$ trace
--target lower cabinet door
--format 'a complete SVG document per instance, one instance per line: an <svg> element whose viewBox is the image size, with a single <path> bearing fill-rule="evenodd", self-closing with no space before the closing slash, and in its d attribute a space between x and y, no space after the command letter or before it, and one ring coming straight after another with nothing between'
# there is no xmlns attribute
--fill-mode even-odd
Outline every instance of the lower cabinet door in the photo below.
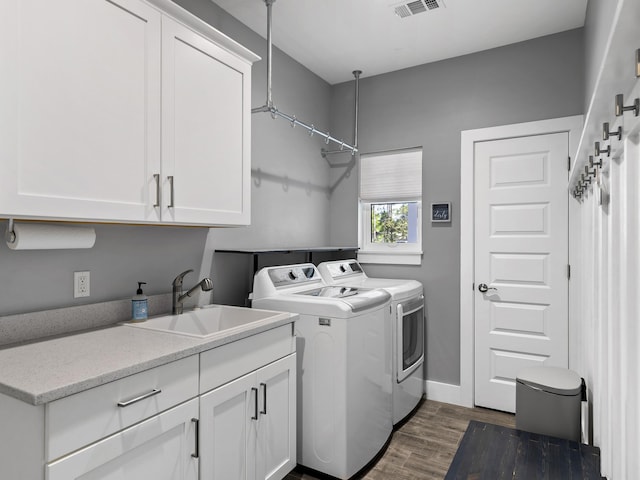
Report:
<svg viewBox="0 0 640 480"><path fill-rule="evenodd" d="M198 480L198 466L196 434L197 430L195 421L198 417L198 399L193 399L142 422L46 465L46 480L138 480L143 479L166 480Z"/></svg>
<svg viewBox="0 0 640 480"><path fill-rule="evenodd" d="M257 467L256 478L260 480L279 480L285 477L296 465L296 353L268 365L257 371L257 379L259 390L259 415L258 440L256 462Z"/></svg>
<svg viewBox="0 0 640 480"><path fill-rule="evenodd" d="M256 373L252 372L201 396L200 401L200 447L201 453L200 480L253 480L255 476L255 453L257 432L258 402L258 390L255 383Z"/></svg>

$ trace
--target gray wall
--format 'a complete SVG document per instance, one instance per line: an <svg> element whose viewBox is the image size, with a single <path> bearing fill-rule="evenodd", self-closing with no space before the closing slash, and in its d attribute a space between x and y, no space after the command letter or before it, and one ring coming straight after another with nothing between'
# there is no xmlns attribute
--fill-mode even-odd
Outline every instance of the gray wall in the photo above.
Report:
<svg viewBox="0 0 640 480"><path fill-rule="evenodd" d="M421 266L364 265L370 276L409 278L421 281L425 285L427 304L427 379L459 385L460 355L459 329L460 255L459 199L460 195L460 132L466 130L581 114L583 110L583 28L487 51L368 78L365 71L360 83L359 147L362 153L416 146L423 146L423 258ZM342 181L331 198L331 243L338 245L357 244L357 168ZM353 81L334 86L331 108L333 130L348 129L352 122ZM431 224L427 213L430 202L448 201L452 202L452 224ZM341 174L340 169L332 169L334 180Z"/></svg>
<svg viewBox="0 0 640 480"><path fill-rule="evenodd" d="M297 129L291 129L286 120L273 120L266 114L252 115L252 165L263 173L262 178L254 177L252 188L252 226L247 228L218 229L139 226L97 225L97 245L91 250L47 251L12 251L0 240L0 316L126 298L134 295L138 280L148 282L145 294L170 293L172 279L183 270L191 268L196 271L185 279L185 284L190 285L202 276L212 274L212 249L224 248L324 245L328 239L329 200L326 189L329 179L329 168L318 152L324 144L317 138L312 139ZM329 127L330 85L276 49L274 53L274 100L280 109L325 129ZM266 59L266 42L208 0L181 0L176 2ZM258 106L264 103L266 94L266 60L261 60L253 66L252 105ZM91 270L91 297L80 299L73 299L73 271ZM223 279L214 277L214 292L222 286ZM4 233L6 222L0 221L0 233ZM203 294L203 302L211 297Z"/></svg>

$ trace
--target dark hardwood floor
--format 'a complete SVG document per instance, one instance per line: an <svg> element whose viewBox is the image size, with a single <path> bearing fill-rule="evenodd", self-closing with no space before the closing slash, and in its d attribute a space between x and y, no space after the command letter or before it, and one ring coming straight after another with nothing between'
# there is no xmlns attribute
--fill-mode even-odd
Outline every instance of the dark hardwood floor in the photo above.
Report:
<svg viewBox="0 0 640 480"><path fill-rule="evenodd" d="M369 480L389 479L394 480L414 480L443 479L445 476L470 420L475 420L515 428L515 415L481 408L466 408L429 400L425 400L411 418L393 433L392 440L381 458L366 472L358 478ZM320 478L296 469L287 476L284 480L315 480Z"/></svg>

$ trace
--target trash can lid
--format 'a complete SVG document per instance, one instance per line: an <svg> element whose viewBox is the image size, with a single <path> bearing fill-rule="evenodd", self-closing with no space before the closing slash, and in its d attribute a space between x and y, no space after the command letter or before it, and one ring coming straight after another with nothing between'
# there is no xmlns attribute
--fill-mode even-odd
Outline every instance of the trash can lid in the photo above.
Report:
<svg viewBox="0 0 640 480"><path fill-rule="evenodd" d="M538 366L523 369L517 373L516 381L521 383L546 392L566 396L579 394L581 391L582 381L579 375L574 371L564 368L545 366Z"/></svg>

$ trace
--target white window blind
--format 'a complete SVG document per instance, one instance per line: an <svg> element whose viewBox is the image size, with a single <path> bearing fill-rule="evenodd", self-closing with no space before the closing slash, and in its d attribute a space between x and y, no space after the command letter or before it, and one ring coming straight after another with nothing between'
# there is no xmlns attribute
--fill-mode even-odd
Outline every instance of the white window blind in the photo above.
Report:
<svg viewBox="0 0 640 480"><path fill-rule="evenodd" d="M422 149L413 149L394 152L375 154L362 155L360 161L360 199L366 201L396 200L420 198L422 194Z"/></svg>

